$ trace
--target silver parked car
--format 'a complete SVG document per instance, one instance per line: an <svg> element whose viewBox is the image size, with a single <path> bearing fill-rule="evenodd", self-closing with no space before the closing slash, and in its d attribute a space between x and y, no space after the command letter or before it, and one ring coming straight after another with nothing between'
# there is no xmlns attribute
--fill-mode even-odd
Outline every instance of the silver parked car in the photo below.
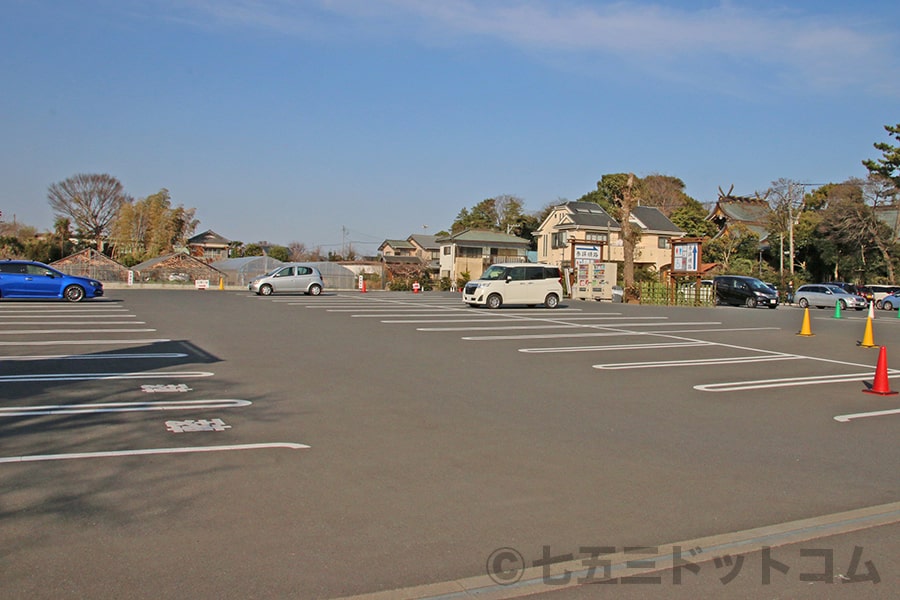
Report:
<svg viewBox="0 0 900 600"><path fill-rule="evenodd" d="M267 273L252 280L249 285L249 290L263 296L267 296L276 292L303 293L315 296L321 294L324 288L324 281L321 274L316 268L305 265L290 264L279 267Z"/></svg>
<svg viewBox="0 0 900 600"><path fill-rule="evenodd" d="M842 309L853 308L860 311L868 307L865 297L849 293L837 285L827 284L807 284L799 287L794 294L794 301L802 308L813 306L819 308L834 307L839 304Z"/></svg>

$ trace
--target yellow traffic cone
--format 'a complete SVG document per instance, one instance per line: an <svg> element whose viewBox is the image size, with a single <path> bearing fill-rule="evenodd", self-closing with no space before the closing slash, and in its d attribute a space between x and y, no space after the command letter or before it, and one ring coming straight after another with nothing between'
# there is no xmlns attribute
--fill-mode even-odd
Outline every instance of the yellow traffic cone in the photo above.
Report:
<svg viewBox="0 0 900 600"><path fill-rule="evenodd" d="M873 337L872 322L872 318L867 318L866 327L863 339L863 341L858 344L861 347L870 348L874 348L878 347L874 342Z"/></svg>
<svg viewBox="0 0 900 600"><path fill-rule="evenodd" d="M219 285L219 290L224 290L225 288L224 282L224 278L220 278Z"/></svg>
<svg viewBox="0 0 900 600"><path fill-rule="evenodd" d="M815 335L811 332L809 310L808 308L804 308L804 316L802 326L800 332L796 335L805 336L811 336Z"/></svg>

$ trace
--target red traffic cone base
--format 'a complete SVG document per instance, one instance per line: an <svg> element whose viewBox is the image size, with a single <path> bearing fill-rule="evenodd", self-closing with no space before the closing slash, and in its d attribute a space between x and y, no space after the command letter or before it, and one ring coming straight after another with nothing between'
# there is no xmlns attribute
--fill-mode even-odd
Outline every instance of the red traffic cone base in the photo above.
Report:
<svg viewBox="0 0 900 600"><path fill-rule="evenodd" d="M890 390L889 380L887 372L887 363L886 348L882 346L879 353L874 380L871 388L865 389L862 392L880 395L895 395L899 392Z"/></svg>

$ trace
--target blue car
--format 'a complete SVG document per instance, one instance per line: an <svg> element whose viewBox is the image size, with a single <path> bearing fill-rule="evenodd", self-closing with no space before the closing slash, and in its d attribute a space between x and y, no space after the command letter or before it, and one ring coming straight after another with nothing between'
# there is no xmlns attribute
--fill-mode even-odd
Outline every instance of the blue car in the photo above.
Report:
<svg viewBox="0 0 900 600"><path fill-rule="evenodd" d="M103 295L103 284L96 280L68 275L39 262L22 260L8 260L0 260L0 298L51 298L64 299L71 302L78 302L85 298L95 298Z"/></svg>
<svg viewBox="0 0 900 600"><path fill-rule="evenodd" d="M900 308L900 292L895 292L885 297L879 301L882 309L887 310L894 310Z"/></svg>

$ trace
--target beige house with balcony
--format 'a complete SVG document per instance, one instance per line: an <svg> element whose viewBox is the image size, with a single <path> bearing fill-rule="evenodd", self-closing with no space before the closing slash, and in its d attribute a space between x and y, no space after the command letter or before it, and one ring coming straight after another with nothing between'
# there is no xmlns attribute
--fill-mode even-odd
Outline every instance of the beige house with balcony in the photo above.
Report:
<svg viewBox="0 0 900 600"><path fill-rule="evenodd" d="M573 244L595 245L601 248L603 262L624 262L624 250L621 237L621 225L597 204L589 202L569 202L554 207L547 217L533 234L537 242L537 261L566 268L572 266ZM635 267L650 267L657 271L669 269L671 261L671 240L682 237L686 234L670 221L658 208L639 206L633 209L629 220L640 228L641 236L635 250Z"/></svg>
<svg viewBox="0 0 900 600"><path fill-rule="evenodd" d="M460 278L477 279L492 264L508 262L527 262L527 253L531 244L529 240L494 231L468 229L456 234L436 239L440 247L440 278L448 277L453 282L457 282Z"/></svg>

